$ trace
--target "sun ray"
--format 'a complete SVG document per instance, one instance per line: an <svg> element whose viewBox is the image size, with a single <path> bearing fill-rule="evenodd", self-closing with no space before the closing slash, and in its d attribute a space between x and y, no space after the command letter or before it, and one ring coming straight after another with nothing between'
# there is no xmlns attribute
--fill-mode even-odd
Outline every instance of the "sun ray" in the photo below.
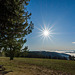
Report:
<svg viewBox="0 0 75 75"><path fill-rule="evenodd" d="M40 33L39 37L41 37L41 40L42 38L44 43L45 39L48 39L52 41L52 37L54 37L52 35L57 33L53 33L54 30L52 29L54 26L53 24L50 28L49 26L51 25L47 25L47 27L44 23L44 28L42 25L40 30L40 28L37 29L41 32L38 33Z"/></svg>

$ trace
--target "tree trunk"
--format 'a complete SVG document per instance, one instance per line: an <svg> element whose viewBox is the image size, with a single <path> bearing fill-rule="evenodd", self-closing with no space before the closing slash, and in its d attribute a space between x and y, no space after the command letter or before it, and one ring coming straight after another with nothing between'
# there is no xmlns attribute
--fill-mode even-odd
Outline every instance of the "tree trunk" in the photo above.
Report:
<svg viewBox="0 0 75 75"><path fill-rule="evenodd" d="M13 60L14 56L14 52L13 49L12 51L10 47L10 60Z"/></svg>
<svg viewBox="0 0 75 75"><path fill-rule="evenodd" d="M13 60L14 57L12 56L10 56L10 60Z"/></svg>

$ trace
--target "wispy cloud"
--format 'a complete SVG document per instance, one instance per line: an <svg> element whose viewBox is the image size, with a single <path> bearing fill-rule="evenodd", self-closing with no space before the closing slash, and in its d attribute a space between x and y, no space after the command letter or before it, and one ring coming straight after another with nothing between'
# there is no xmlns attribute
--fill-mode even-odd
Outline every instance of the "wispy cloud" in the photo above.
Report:
<svg viewBox="0 0 75 75"><path fill-rule="evenodd" d="M75 42L71 42L74 44L75 44Z"/></svg>

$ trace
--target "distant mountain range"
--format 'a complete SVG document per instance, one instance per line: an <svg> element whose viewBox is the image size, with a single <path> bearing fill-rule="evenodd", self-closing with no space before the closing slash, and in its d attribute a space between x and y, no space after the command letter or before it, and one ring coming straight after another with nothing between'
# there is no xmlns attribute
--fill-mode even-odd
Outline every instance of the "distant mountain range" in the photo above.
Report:
<svg viewBox="0 0 75 75"><path fill-rule="evenodd" d="M43 58L41 57L46 58L50 58L61 59L65 59L69 60L69 54L61 53L54 52L42 51L29 51L28 56L29 57L31 57L38 58L36 57L41 58L39 57Z"/></svg>

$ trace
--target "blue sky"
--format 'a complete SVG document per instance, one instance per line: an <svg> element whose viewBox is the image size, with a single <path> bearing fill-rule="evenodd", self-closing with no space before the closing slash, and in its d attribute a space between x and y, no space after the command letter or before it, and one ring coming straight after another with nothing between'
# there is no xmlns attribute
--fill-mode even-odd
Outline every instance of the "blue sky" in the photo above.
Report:
<svg viewBox="0 0 75 75"><path fill-rule="evenodd" d="M31 0L27 8L30 13L31 11L32 15L30 20L32 20L34 24L34 28L33 32L26 37L27 39L27 43L24 45L28 45L29 49L32 50L74 50L75 48L75 0ZM41 30L41 25L44 29L44 24L45 24L47 28L49 24L49 27L53 26L52 30L54 31L52 32L57 34L52 34L53 37L51 37L51 40L48 38L43 41L43 37L41 40L41 37L37 37L41 34L39 32L41 31L37 29L40 28Z"/></svg>

